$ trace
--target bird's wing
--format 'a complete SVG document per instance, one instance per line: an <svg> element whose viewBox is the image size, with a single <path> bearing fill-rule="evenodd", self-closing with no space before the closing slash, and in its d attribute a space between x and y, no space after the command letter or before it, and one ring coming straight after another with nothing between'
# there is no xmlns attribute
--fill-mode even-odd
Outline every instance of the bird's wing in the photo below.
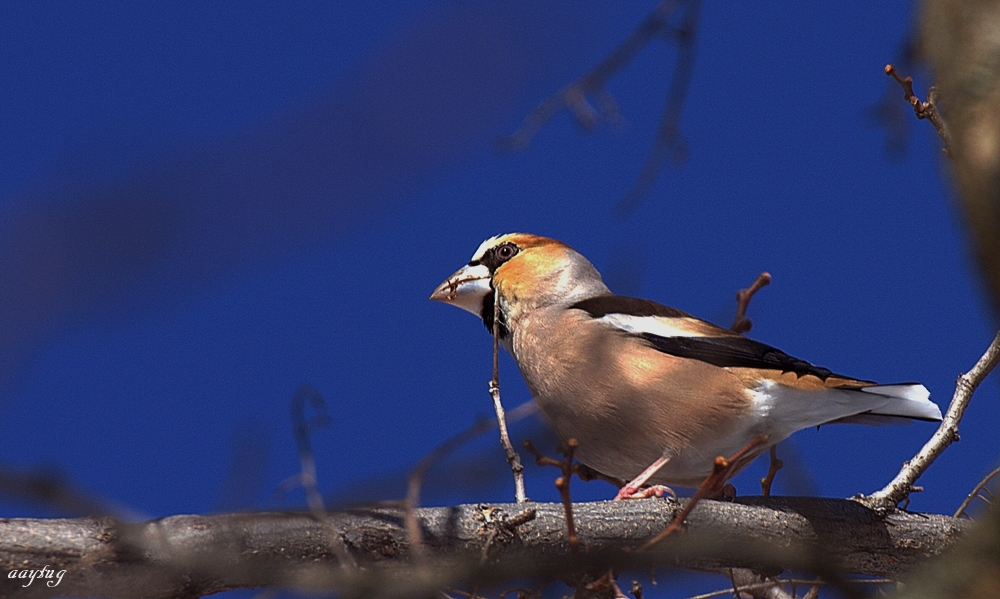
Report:
<svg viewBox="0 0 1000 599"><path fill-rule="evenodd" d="M852 386L858 383L873 383L835 374L830 370L794 357L778 349L697 318L680 310L668 307L649 300L609 295L584 300L570 307L586 311L590 316L624 332L642 339L645 343L661 352L678 357L698 360L723 368L750 368L791 373L801 376L812 375L824 381L831 378L840 379Z"/></svg>

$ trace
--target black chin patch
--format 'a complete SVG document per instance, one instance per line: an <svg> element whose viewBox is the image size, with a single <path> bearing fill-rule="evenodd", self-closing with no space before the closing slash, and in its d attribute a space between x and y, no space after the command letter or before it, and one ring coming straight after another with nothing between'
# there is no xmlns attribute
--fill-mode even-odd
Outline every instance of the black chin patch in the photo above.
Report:
<svg viewBox="0 0 1000 599"><path fill-rule="evenodd" d="M481 315L484 324L492 336L493 331L495 308L495 298L496 294L495 290L484 297ZM499 313L500 318L497 324L497 333L500 339L506 339L509 333L504 312L501 310Z"/></svg>

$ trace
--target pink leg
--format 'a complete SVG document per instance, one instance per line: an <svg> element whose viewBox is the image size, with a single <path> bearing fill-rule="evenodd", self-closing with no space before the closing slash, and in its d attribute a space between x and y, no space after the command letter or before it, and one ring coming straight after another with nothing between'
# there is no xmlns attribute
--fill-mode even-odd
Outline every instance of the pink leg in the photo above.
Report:
<svg viewBox="0 0 1000 599"><path fill-rule="evenodd" d="M652 496L661 497L666 493L677 496L670 488L661 485L657 485L644 489L639 489L663 467L671 458L663 455L655 461L634 479L620 489L614 500L638 498L647 498Z"/></svg>

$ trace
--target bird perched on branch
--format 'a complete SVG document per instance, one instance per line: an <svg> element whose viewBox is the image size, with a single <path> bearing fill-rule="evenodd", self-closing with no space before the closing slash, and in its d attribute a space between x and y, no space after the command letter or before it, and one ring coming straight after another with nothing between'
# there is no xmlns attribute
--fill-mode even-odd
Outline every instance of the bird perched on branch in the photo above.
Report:
<svg viewBox="0 0 1000 599"><path fill-rule="evenodd" d="M563 442L576 438L578 460L607 477L630 482L622 487L617 497L648 496L647 484L698 486L712 471L716 456L737 456L724 475L728 479L769 448L800 429L836 422L885 423L902 419L941 420L941 413L924 386L916 383L884 385L839 375L729 330L652 301L613 295L593 265L565 243L535 235L515 233L489 238L477 249L471 261L438 286L429 298L451 304L480 316L490 332L495 328L502 344L510 351L546 420Z"/></svg>

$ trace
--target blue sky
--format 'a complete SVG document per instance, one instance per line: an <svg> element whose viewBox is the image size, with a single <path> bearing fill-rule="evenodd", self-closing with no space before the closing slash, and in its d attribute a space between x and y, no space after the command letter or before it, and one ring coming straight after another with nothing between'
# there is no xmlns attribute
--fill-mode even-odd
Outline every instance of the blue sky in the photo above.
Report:
<svg viewBox="0 0 1000 599"><path fill-rule="evenodd" d="M304 505L301 491L275 501L270 491L298 469L289 413L292 393L307 381L328 400L332 422L313 436L321 488L334 502L400 498L402 474L437 444L489 413L490 337L471 316L426 299L490 235L519 230L557 237L589 257L618 291L651 298L728 326L738 290L766 269L775 279L751 305L754 337L824 367L880 382L921 381L944 409L958 374L973 365L995 332L932 127L913 120L906 155L886 153L886 132L870 116L889 85L881 67L898 59L913 17L910 3L784 3L768 6L710 2L703 9L694 75L681 126L690 150L686 163L668 166L645 202L627 219L611 211L634 180L652 141L676 52L670 45L653 42L609 84L627 122L588 133L561 114L521 153L506 156L491 150L538 102L589 68L633 30L654 3L472 2L271 3L195 4L28 3L0 6L0 66L7 80L0 109L0 299L8 305L0 319L0 465L61 472L78 485L148 516ZM792 466L778 477L777 492L844 497L881 488L934 430L922 422L906 427L833 426L798 433L782 451ZM929 470L910 509L950 513L996 461L997 385L991 380L980 390L962 425L962 439ZM444 464L424 495L429 504L512 499L501 451L491 435ZM501 365L504 403L512 408L530 398L511 359ZM554 473L529 466L528 496L555 501ZM52 515L50 511L0 496L2 516ZM521 422L512 435L552 448L541 425ZM610 498L614 489L597 482L573 487L579 499ZM736 479L741 494L757 494L762 462ZM246 455L259 456L256 469L234 467Z"/></svg>

